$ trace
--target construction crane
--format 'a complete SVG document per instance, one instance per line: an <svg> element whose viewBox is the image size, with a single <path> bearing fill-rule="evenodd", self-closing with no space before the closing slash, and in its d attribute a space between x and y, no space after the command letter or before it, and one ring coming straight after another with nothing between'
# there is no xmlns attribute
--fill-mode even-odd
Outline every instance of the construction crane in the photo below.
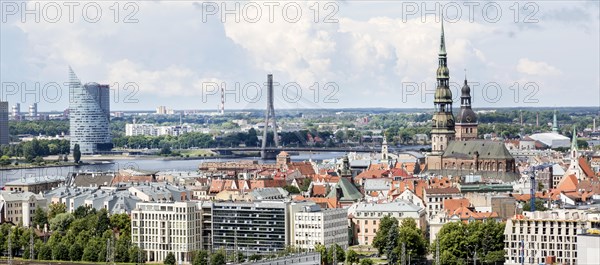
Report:
<svg viewBox="0 0 600 265"><path fill-rule="evenodd" d="M535 212L535 178L536 174L539 170L543 170L549 167L553 167L553 164L548 163L544 163L544 164L536 166L531 166L525 173L529 176L530 180L530 208L531 212ZM550 178L552 177L551 175Z"/></svg>

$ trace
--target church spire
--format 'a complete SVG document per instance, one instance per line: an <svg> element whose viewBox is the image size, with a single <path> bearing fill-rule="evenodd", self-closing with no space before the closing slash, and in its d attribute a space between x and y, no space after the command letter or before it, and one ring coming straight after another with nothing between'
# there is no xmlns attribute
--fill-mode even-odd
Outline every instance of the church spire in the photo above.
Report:
<svg viewBox="0 0 600 265"><path fill-rule="evenodd" d="M571 152L576 151L577 151L577 135L576 128L574 125L573 130L573 132L571 148Z"/></svg>
<svg viewBox="0 0 600 265"><path fill-rule="evenodd" d="M443 14L442 12L441 19L441 32L440 49L439 53L440 55L444 54L445 56L446 52L445 40L444 29L444 19Z"/></svg>

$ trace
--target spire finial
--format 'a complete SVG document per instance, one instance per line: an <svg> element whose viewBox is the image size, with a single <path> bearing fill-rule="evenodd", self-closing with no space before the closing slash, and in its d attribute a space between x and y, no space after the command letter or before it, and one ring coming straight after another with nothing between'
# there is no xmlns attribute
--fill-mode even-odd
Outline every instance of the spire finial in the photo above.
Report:
<svg viewBox="0 0 600 265"><path fill-rule="evenodd" d="M467 83L467 69L466 68L464 69L465 75L465 81L464 79L466 85Z"/></svg>

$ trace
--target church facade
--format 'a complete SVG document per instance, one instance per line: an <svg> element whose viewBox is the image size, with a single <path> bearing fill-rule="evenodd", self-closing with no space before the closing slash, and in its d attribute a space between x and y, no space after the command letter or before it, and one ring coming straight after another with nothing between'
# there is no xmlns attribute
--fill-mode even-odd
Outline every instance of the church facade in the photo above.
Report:
<svg viewBox="0 0 600 265"><path fill-rule="evenodd" d="M475 175L481 175L484 182L503 182L515 180L518 176L515 160L506 148L503 142L484 140L477 140L478 119L471 106L471 92L465 76L464 84L461 89L460 110L455 120L452 110L452 93L449 87L449 75L443 23L442 23L437 75L437 87L435 93L431 135L432 143L432 152L427 158L427 173L456 176Z"/></svg>

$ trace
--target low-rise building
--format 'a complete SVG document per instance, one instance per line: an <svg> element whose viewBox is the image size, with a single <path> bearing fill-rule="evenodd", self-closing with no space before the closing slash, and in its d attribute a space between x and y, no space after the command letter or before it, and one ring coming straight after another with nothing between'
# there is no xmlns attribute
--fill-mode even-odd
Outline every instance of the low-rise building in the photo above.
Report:
<svg viewBox="0 0 600 265"><path fill-rule="evenodd" d="M144 250L145 257L148 262L163 262L168 253L173 253L178 264L190 264L193 253L198 250L202 249L202 210L199 204L192 202L168 202L164 203L156 202L141 202L136 204L136 208L132 211L131 218L131 242Z"/></svg>

